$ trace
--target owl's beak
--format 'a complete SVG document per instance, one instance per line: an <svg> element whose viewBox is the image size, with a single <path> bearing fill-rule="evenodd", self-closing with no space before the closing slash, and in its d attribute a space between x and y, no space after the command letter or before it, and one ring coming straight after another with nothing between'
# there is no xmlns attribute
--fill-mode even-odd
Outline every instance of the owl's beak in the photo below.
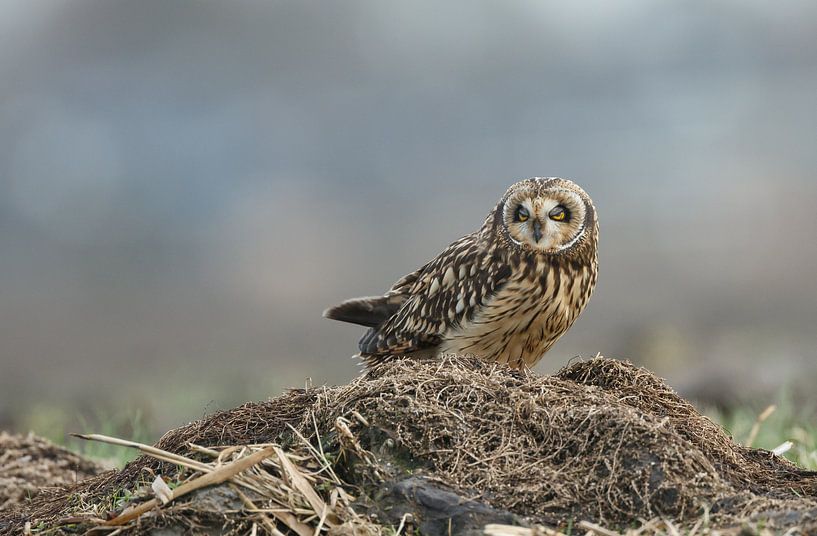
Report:
<svg viewBox="0 0 817 536"><path fill-rule="evenodd" d="M533 223L533 236L536 242L538 243L541 239L542 238L541 223L537 220L536 219Z"/></svg>

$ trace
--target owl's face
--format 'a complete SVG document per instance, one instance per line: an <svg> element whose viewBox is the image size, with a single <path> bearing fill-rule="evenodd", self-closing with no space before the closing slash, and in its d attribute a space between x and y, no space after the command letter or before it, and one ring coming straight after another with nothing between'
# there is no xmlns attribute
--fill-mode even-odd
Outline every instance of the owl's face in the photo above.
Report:
<svg viewBox="0 0 817 536"><path fill-rule="evenodd" d="M535 178L516 183L508 191L497 209L504 227L504 238L515 246L528 251L554 255L568 250L582 241L587 233L592 232L595 216L593 206L585 192L571 181L553 178Z"/></svg>

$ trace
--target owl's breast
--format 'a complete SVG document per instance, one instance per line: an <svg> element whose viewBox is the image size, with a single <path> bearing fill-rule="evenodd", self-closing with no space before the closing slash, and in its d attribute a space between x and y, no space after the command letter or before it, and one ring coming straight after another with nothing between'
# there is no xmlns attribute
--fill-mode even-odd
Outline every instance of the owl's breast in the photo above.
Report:
<svg viewBox="0 0 817 536"><path fill-rule="evenodd" d="M536 277L521 277L512 279L484 304L472 318L463 322L449 332L440 347L440 353L472 354L487 360L508 364L512 367L533 366L556 341L572 324L586 305L590 274L588 270L582 269L568 277L560 270L554 269Z"/></svg>

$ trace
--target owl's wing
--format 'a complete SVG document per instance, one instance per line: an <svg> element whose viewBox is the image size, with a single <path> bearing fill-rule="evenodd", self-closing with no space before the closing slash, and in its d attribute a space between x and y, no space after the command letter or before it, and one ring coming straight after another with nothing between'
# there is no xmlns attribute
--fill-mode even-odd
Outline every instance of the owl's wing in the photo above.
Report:
<svg viewBox="0 0 817 536"><path fill-rule="evenodd" d="M392 356L405 354L437 346L442 342L447 331L464 320L472 318L488 298L500 289L512 272L496 249L487 249L481 246L477 233L467 236L452 244L435 259L419 270L398 281L386 297L393 293L404 298L396 312L381 324L373 327L364 335L359 344L361 355L368 363L376 363Z"/></svg>

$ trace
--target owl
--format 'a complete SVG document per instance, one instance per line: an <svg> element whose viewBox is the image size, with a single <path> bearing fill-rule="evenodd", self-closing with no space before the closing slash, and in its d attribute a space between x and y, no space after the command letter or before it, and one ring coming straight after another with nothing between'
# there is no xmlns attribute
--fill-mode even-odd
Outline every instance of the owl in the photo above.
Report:
<svg viewBox="0 0 817 536"><path fill-rule="evenodd" d="M596 284L598 268L597 254L598 222L595 207L585 191L569 179L536 177L520 181L511 186L488 215L480 229L457 240L431 261L400 279L382 296L354 298L326 310L324 317L369 327L359 343L359 356L369 367L391 359L407 356L428 358L448 354L472 355L488 361L506 364L513 368L532 367L570 327L585 308Z"/></svg>

